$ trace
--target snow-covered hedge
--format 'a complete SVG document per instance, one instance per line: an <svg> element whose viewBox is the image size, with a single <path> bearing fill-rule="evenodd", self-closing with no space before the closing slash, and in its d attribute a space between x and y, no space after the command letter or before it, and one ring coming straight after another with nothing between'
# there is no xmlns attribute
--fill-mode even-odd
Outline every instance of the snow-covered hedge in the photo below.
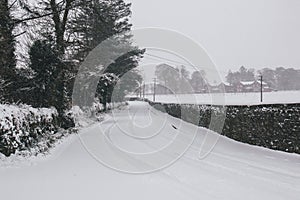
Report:
<svg viewBox="0 0 300 200"><path fill-rule="evenodd" d="M277 104L275 105L265 105L243 106L227 106L225 123L221 134L238 141L277 150L294 153L300 153L300 104ZM209 128L212 113L217 117L222 107L218 106L205 105L177 104L149 103L158 108L163 108L163 110L173 116L179 118L206 128ZM185 116L181 116L182 110L184 110ZM199 119L196 121L192 121L195 119ZM186 113L190 113L187 116Z"/></svg>
<svg viewBox="0 0 300 200"><path fill-rule="evenodd" d="M57 113L55 109L48 109L44 108L36 109L26 105L6 105L0 104L0 153L1 153L7 156L13 154L17 151L27 150L38 145L41 142L46 141L48 146L50 145L51 141L51 136L56 133L58 129L57 123Z"/></svg>

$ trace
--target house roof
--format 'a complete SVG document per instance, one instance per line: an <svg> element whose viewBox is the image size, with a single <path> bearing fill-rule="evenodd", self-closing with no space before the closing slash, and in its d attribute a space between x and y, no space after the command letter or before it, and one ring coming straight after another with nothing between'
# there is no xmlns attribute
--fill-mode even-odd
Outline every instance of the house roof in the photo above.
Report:
<svg viewBox="0 0 300 200"><path fill-rule="evenodd" d="M247 86L251 85L255 83L257 83L261 84L261 82L257 80L255 81L240 81L241 84L245 86ZM262 82L263 85L269 85L265 82Z"/></svg>
<svg viewBox="0 0 300 200"><path fill-rule="evenodd" d="M226 82L222 82L219 84L215 86L223 86L221 85L227 86L231 86L230 83Z"/></svg>
<svg viewBox="0 0 300 200"><path fill-rule="evenodd" d="M241 81L239 82L243 85L251 85L255 83L255 81Z"/></svg>

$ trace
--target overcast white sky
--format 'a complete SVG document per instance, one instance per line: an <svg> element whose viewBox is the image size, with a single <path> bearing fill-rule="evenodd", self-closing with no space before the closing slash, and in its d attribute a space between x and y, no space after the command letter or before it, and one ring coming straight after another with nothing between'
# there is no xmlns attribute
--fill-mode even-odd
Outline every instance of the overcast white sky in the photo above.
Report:
<svg viewBox="0 0 300 200"><path fill-rule="evenodd" d="M149 27L158 27L170 29L178 31L193 39L205 48L209 55L221 70L236 69L243 65L247 67L259 69L265 67L269 67L274 68L279 66L300 68L300 0L187 0L183 1L175 0L128 0L132 5L132 20L134 28Z"/></svg>

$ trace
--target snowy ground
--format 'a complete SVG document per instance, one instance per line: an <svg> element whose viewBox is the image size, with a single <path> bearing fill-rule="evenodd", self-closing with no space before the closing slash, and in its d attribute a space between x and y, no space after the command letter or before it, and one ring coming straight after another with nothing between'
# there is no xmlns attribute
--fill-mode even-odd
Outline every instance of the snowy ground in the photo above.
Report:
<svg viewBox="0 0 300 200"><path fill-rule="evenodd" d="M205 129L197 127L154 110L148 104L141 102L131 102L127 109L115 112L114 115L99 124L94 125L82 130L79 136L71 138L53 151L51 156L46 158L33 160L31 165L15 165L11 167L0 162L0 191L1 199L17 199L44 200L65 199L80 200L84 199L127 200L134 200L139 199L152 200L203 199L207 200L226 199L230 200L281 199L298 200L300 195L300 155L283 153L236 142L220 136ZM141 172L154 169L180 155L180 151L188 144L194 131L198 132L197 136L189 150L172 165L156 172L137 175L119 172L110 168L131 172ZM115 149L116 147L131 152L136 152L131 157ZM154 152L157 157L146 157ZM101 164L102 160L106 164L110 163L108 167ZM213 141L217 141L215 147Z"/></svg>
<svg viewBox="0 0 300 200"><path fill-rule="evenodd" d="M193 104L207 104L236 105L252 105L261 104L260 99L260 93L233 93L219 94L215 93L213 94L194 94L162 95L156 95L156 102L169 103ZM300 91L279 91L277 92L267 92L263 94L263 104L289 103L300 103ZM153 99L153 95L146 95L146 99L147 98L152 101Z"/></svg>

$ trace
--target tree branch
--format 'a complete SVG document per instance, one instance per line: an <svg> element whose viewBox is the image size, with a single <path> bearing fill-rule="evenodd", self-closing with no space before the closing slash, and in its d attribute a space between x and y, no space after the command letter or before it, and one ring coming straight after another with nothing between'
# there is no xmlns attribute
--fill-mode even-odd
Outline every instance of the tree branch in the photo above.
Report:
<svg viewBox="0 0 300 200"><path fill-rule="evenodd" d="M36 16L34 16L18 20L13 21L15 22L13 23L18 24L25 22L38 19L43 18L49 16L50 16L54 13L47 13L47 14Z"/></svg>
<svg viewBox="0 0 300 200"><path fill-rule="evenodd" d="M26 33L28 31L24 31L18 34L13 36L15 38L20 36Z"/></svg>
<svg viewBox="0 0 300 200"><path fill-rule="evenodd" d="M8 8L9 11L11 8L13 8L13 7L17 2L19 0L15 0Z"/></svg>
<svg viewBox="0 0 300 200"><path fill-rule="evenodd" d="M66 5L64 14L62 22L62 28L63 30L61 31L65 32L66 25L68 17L69 12L71 8L71 6L74 1L75 0L66 0Z"/></svg>
<svg viewBox="0 0 300 200"><path fill-rule="evenodd" d="M28 12L35 15L22 19L13 21L15 24L19 24L25 22L42 18L53 15L54 13L54 12L43 14L38 13L33 11L28 6L24 5L23 4L23 8ZM76 1L74 0L67 0L70 1L70 7L68 9L69 9L68 13L69 12L71 8L75 8L80 6L84 3L79 3L73 6L71 6L72 2ZM60 13L66 10L67 8L67 5L66 7L61 9L57 10L57 13ZM58 3L56 7L63 3L65 1L62 1ZM63 21L66 21L66 18L64 17L65 20ZM68 14L67 12L66 14ZM55 4L55 1L54 2ZM65 14L64 15L65 17Z"/></svg>

